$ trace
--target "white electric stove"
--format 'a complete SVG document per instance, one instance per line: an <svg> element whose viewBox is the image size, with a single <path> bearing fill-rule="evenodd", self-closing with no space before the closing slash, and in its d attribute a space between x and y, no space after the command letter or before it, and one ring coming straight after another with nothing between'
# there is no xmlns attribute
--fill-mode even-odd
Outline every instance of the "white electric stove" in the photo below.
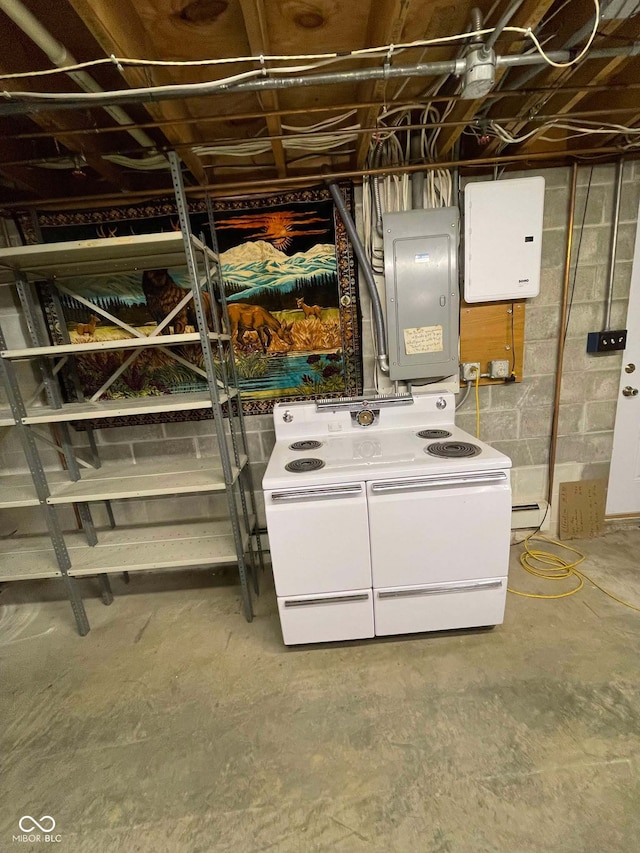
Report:
<svg viewBox="0 0 640 853"><path fill-rule="evenodd" d="M446 629L496 625L503 621L506 592L511 510L510 459L454 425L455 404L452 394L427 393L416 396L317 401L274 406L276 441L263 481L270 548L284 644L323 642Z"/></svg>

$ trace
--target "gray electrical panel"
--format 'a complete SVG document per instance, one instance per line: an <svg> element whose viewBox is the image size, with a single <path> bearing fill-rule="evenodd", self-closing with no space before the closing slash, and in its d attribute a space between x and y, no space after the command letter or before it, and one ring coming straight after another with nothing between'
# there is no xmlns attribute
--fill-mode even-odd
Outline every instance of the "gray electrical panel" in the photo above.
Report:
<svg viewBox="0 0 640 853"><path fill-rule="evenodd" d="M383 217L387 327L390 370L389 375L391 380L415 380L450 376L458 372L459 304L458 275L459 212L456 207L425 210L421 209L397 213L385 213Z"/></svg>

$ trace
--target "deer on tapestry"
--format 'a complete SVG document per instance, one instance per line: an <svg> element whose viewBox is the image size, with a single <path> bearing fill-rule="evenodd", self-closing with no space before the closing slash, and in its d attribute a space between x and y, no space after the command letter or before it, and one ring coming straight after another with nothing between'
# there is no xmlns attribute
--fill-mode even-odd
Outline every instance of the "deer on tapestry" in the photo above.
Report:
<svg viewBox="0 0 640 853"><path fill-rule="evenodd" d="M309 319L309 317L315 317L320 320L322 319L321 315L322 311L321 307L317 305L311 306L306 305L303 298L296 298L296 304L298 308L303 310L305 319Z"/></svg>
<svg viewBox="0 0 640 853"><path fill-rule="evenodd" d="M245 346L245 334L252 331L256 333L264 353L267 353L274 334L284 343L290 347L294 345L292 330L293 323L281 322L268 311L261 306L235 302L228 305L228 312L231 329L231 336L236 335L238 346Z"/></svg>
<svg viewBox="0 0 640 853"><path fill-rule="evenodd" d="M96 327L100 322L100 318L94 314L90 314L88 323L77 323L76 332L79 336L94 336Z"/></svg>
<svg viewBox="0 0 640 853"><path fill-rule="evenodd" d="M142 279L142 287L149 312L159 326L165 318L181 301L185 296L187 291L176 284L166 269L145 270ZM186 304L172 319L175 334L185 334L188 325L197 328L197 320L194 306L192 301ZM212 303L216 310L219 327L221 323L221 309L219 303L209 293L203 290L202 297L209 330L214 330L212 310ZM170 326L166 326L161 330L161 334L171 334Z"/></svg>

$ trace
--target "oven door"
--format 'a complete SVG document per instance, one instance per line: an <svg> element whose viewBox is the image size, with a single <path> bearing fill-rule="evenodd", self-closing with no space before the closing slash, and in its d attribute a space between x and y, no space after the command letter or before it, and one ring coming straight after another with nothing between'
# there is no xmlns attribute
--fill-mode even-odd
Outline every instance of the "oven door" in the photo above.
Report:
<svg viewBox="0 0 640 853"><path fill-rule="evenodd" d="M265 506L270 549L277 596L289 596L357 590L371 587L371 575L366 492L365 483L349 483L336 485L265 491Z"/></svg>
<svg viewBox="0 0 640 853"><path fill-rule="evenodd" d="M511 510L511 494L509 476L507 471L491 471L426 476L368 483L368 494L373 588L388 588L507 576Z"/></svg>

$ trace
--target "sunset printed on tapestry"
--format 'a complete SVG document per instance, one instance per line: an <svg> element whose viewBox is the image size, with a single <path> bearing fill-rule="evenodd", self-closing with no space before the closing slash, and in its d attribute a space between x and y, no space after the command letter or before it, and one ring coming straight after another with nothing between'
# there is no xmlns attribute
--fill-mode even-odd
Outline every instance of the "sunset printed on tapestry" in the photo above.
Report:
<svg viewBox="0 0 640 853"><path fill-rule="evenodd" d="M216 201L213 208L235 358L245 412L269 412L274 401L361 393L361 363L355 266L346 234L327 191L318 189L234 202ZM188 287L186 268L165 271L85 277L60 282L59 318L49 285L43 287L45 309L54 342L63 339L59 327L63 324L72 342L125 338L128 333L108 319L110 314L144 334L151 334ZM40 213L38 223L45 242L168 231L176 224L175 212L169 203L157 206L141 205L97 211ZM187 364L203 367L199 346L183 346L177 351L183 361L177 361L155 348L145 350L103 391L102 399L203 390L207 385ZM75 360L84 395L95 395L129 354L113 351L88 354ZM208 236L209 219L204 201L189 205L193 233ZM174 317L169 332L193 331L193 310ZM188 412L177 417L199 417L198 413ZM345 187L348 202L352 199L350 187ZM29 222L22 223L29 237Z"/></svg>

